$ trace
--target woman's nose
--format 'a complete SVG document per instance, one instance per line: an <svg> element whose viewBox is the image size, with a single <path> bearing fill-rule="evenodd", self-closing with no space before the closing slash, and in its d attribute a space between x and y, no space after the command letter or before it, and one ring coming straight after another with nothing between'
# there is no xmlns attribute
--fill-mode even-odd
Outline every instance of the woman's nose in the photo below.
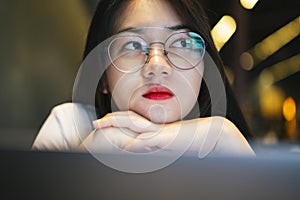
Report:
<svg viewBox="0 0 300 200"><path fill-rule="evenodd" d="M167 59L162 48L151 48L149 51L149 56L145 65L142 70L143 71L143 75L148 78L155 76L166 76L171 74L173 69L172 68L167 60Z"/></svg>

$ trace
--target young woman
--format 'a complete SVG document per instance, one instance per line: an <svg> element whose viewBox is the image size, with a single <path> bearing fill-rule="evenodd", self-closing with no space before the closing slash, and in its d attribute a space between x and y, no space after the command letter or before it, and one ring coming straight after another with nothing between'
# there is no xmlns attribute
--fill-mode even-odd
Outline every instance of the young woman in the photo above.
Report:
<svg viewBox="0 0 300 200"><path fill-rule="evenodd" d="M84 67L93 61L88 61L91 54L99 54L100 63L94 65L103 70L97 73L98 80L95 91L78 81L73 96L74 103L65 104L55 107L40 131L33 145L33 149L60 150L85 150L101 152L111 151L150 152L159 150L174 151L196 151L204 155L211 153L222 154L253 155L253 151L245 138L249 139L249 132L243 117L231 91L224 73L222 63L212 41L206 17L199 1L189 0L105 0L100 1L90 27L84 57ZM77 91L92 91L96 106L85 105L82 96L88 96ZM79 80L86 75L82 70Z"/></svg>

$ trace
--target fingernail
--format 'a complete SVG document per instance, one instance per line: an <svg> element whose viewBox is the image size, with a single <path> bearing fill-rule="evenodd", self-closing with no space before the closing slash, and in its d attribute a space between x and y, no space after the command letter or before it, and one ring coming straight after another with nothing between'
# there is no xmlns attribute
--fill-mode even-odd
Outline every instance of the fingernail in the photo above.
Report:
<svg viewBox="0 0 300 200"><path fill-rule="evenodd" d="M93 126L95 129L98 128L98 120L95 120L91 123L93 123Z"/></svg>

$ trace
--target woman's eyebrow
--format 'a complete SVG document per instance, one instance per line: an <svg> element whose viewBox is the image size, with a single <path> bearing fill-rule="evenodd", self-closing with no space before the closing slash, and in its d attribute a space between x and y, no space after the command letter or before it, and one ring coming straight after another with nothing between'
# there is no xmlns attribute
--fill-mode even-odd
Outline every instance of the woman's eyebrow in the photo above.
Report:
<svg viewBox="0 0 300 200"><path fill-rule="evenodd" d="M184 29L189 29L188 26L181 24L177 25L168 27L165 28L172 30L176 30L174 31Z"/></svg>
<svg viewBox="0 0 300 200"><path fill-rule="evenodd" d="M138 33L140 28L134 27L127 27L129 28L125 28L120 30L115 34L118 34L124 32L133 32ZM181 24L172 26L166 27L164 27L164 28L176 31L176 30L187 29L188 29L188 26Z"/></svg>
<svg viewBox="0 0 300 200"><path fill-rule="evenodd" d="M133 27L129 27L124 29L119 30L116 34L118 34L124 32L137 32L132 30L134 30L138 29Z"/></svg>

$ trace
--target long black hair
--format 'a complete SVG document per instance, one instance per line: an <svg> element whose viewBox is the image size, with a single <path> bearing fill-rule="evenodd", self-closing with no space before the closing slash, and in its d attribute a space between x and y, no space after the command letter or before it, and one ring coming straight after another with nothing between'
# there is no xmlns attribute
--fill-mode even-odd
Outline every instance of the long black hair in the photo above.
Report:
<svg viewBox="0 0 300 200"><path fill-rule="evenodd" d="M233 122L239 129L248 141L251 137L248 127L232 91L224 72L224 67L221 59L214 45L210 32L210 28L207 17L204 10L201 5L199 0L165 0L170 4L189 29L198 33L202 36L206 43L206 51L208 52L218 69L225 87L226 97L227 103L226 118ZM99 44L113 35L119 20L124 10L130 1L131 0L100 0L97 7L90 26L83 58L84 60L92 50ZM106 74L104 73L100 79L97 87L97 91L95 95L95 104L98 117L99 118L103 117L106 113L112 112L111 107L111 96L102 92L103 90L108 88ZM207 85L203 79L198 98L198 102L200 114L198 117L205 117L212 116L211 109L211 100Z"/></svg>

